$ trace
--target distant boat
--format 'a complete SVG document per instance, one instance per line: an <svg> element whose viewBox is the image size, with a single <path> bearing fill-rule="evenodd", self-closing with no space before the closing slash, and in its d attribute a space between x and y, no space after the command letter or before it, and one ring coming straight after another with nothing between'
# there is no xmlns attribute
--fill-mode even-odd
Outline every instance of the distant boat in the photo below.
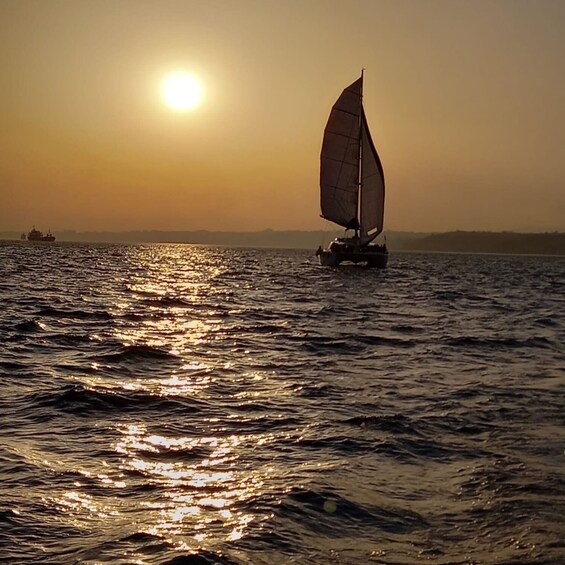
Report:
<svg viewBox="0 0 565 565"><path fill-rule="evenodd" d="M370 134L363 106L363 72L362 76L344 90L332 108L324 133L321 154L320 183L321 199L321 217L354 232L353 236L334 239L326 250L320 246L316 253L322 266L336 266L343 262L364 263L370 267L385 268L389 259L386 244L378 245L371 242L383 231L385 190L383 169Z"/></svg>
<svg viewBox="0 0 565 565"><path fill-rule="evenodd" d="M32 230L28 233L27 237L28 241L42 241L51 242L55 241L55 237L49 232L45 234L38 230L34 226Z"/></svg>

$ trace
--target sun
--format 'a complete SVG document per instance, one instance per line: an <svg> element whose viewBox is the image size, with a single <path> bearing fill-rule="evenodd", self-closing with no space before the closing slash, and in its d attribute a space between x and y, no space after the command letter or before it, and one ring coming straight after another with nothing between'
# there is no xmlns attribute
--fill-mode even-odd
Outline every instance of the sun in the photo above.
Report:
<svg viewBox="0 0 565 565"><path fill-rule="evenodd" d="M198 106L202 100L204 92L204 88L200 80L192 74L182 71L175 71L165 76L161 85L161 92L164 102L171 108L178 111L185 111L192 110Z"/></svg>

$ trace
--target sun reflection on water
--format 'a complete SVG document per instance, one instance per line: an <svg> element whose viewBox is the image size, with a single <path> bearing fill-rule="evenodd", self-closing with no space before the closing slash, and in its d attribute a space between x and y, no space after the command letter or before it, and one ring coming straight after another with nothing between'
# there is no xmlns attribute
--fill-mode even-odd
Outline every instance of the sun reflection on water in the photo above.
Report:
<svg viewBox="0 0 565 565"><path fill-rule="evenodd" d="M268 516L254 507L254 501L273 487L268 465L249 464L249 456L273 441L270 433L244 429L254 418L233 411L234 406L250 406L266 393L281 394L281 390L272 391L262 372L237 366L229 356L213 353L214 345L232 339L234 314L240 311L238 304L224 299L233 291L213 282L227 271L217 264L210 250L182 246L162 248L154 246L131 251L132 270L122 292L113 303L109 340L116 345L104 358L90 363L91 373L77 378L86 391L94 393L96 401L116 406L116 421L108 424L116 438L112 446L114 458L105 471L95 475L96 484L105 489L107 505L101 505L80 480L55 502L58 507L78 516L84 513L96 514L100 519L111 515L116 522L127 523L138 532L157 536L181 549L202 546L222 540L235 541L244 537L251 524L263 521ZM120 497L135 497L137 509L133 513L121 506ZM245 363L252 359L253 351L246 347L241 350ZM167 410L166 417L159 418L160 410Z"/></svg>
<svg viewBox="0 0 565 565"><path fill-rule="evenodd" d="M150 523L145 522L144 531L155 536L193 539L196 544L203 544L212 534L214 539L238 540L242 537L250 523L259 518L246 508L246 503L262 489L264 481L257 472L237 470L238 450L243 441L249 442L249 437L243 438L239 436L215 437L166 436L149 432L145 424L130 424L118 427L121 437L114 448L122 457L122 470L131 476L131 481L142 481L157 488L158 496L151 496L139 505L150 511L152 518ZM258 443L259 437L252 440Z"/></svg>
<svg viewBox="0 0 565 565"><path fill-rule="evenodd" d="M192 364L183 366L189 372L185 377L175 374L168 377L160 378L142 378L117 380L110 377L83 377L75 380L81 383L87 390L99 392L103 394L140 393L162 398L171 397L196 396L204 389L213 382L213 378L208 367L202 364Z"/></svg>

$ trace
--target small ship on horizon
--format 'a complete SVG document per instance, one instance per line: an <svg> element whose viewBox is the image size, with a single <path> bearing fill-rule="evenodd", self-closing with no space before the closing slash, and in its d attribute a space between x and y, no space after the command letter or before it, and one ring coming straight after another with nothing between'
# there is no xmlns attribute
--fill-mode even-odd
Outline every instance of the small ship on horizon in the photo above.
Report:
<svg viewBox="0 0 565 565"><path fill-rule="evenodd" d="M27 241L40 241L51 242L55 241L55 236L52 235L50 231L45 234L38 230L34 226L31 231L27 235ZM25 234L22 234L22 239L25 239Z"/></svg>

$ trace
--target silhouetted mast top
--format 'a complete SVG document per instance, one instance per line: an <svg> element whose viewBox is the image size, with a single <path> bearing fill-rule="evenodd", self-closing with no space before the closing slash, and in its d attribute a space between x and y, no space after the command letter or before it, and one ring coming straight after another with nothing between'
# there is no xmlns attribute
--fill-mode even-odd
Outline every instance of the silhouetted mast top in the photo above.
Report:
<svg viewBox="0 0 565 565"><path fill-rule="evenodd" d="M383 230L385 189L383 168L371 137L362 103L363 75L344 90L332 108L324 133L321 154L320 184L322 217L346 228L358 230L362 245L373 240Z"/></svg>

